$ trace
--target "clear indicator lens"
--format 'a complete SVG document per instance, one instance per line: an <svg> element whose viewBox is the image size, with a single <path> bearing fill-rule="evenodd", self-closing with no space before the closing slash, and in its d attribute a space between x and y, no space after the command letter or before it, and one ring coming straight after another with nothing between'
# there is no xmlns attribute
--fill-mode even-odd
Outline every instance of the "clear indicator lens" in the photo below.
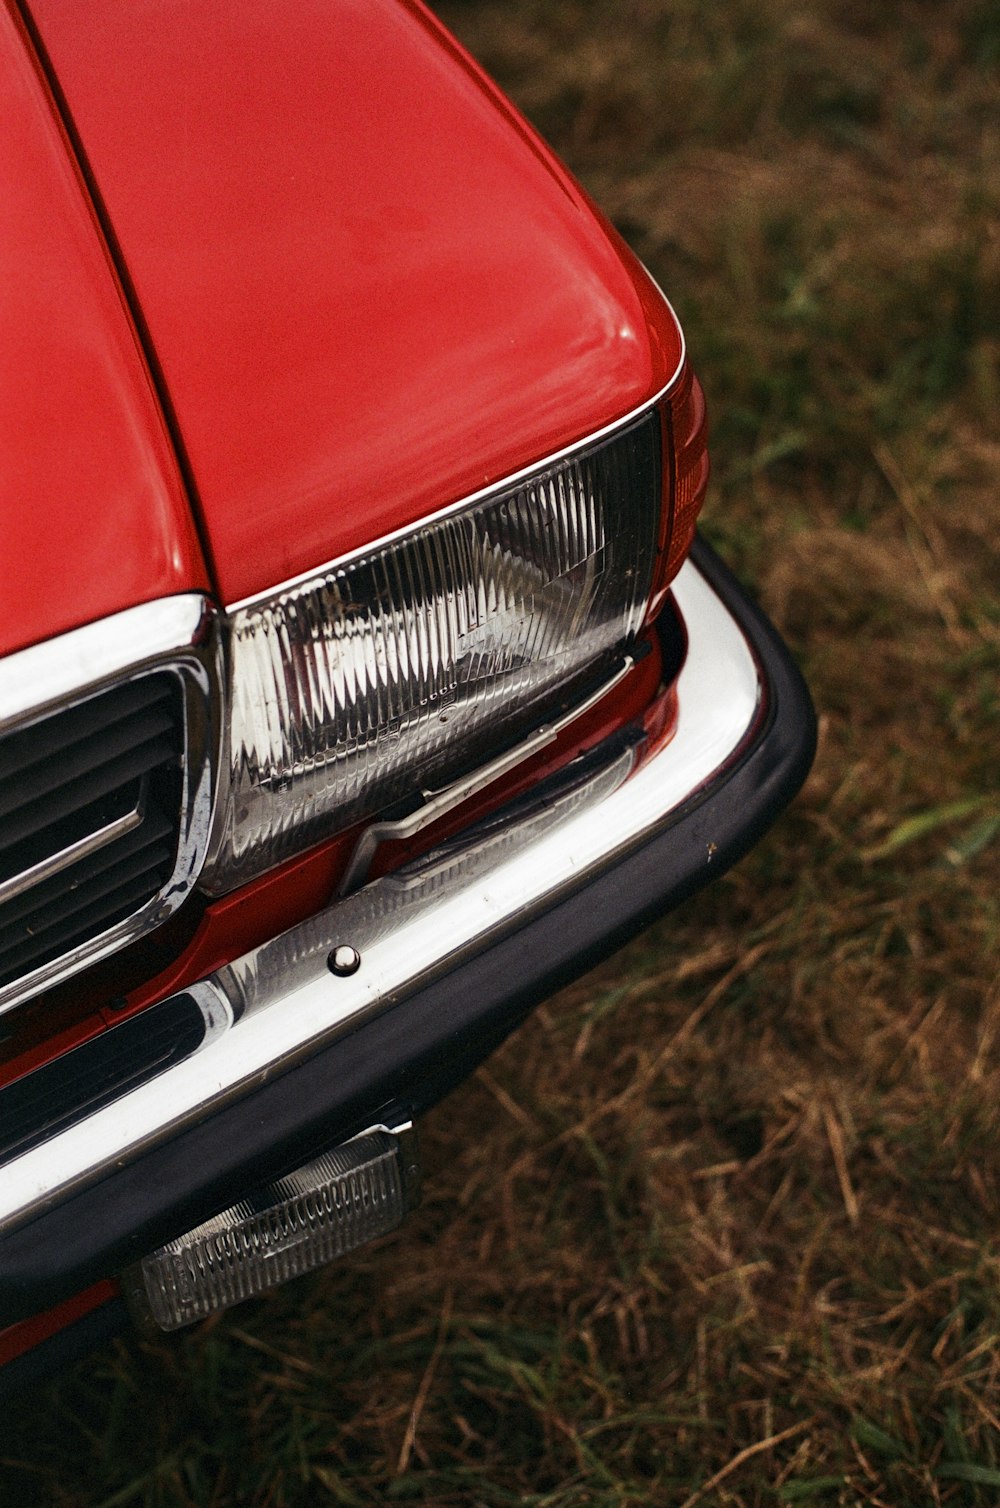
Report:
<svg viewBox="0 0 1000 1508"><path fill-rule="evenodd" d="M124 1278L134 1305L164 1331L179 1328L322 1265L396 1228L414 1201L416 1187L413 1132L408 1126L397 1133L380 1128L371 1130L307 1165L151 1254Z"/></svg>

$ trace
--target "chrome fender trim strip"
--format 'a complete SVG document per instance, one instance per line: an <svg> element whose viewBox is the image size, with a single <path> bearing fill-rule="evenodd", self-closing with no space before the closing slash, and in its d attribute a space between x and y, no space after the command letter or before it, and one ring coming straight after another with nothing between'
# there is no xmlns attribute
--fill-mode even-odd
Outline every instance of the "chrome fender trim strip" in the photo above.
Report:
<svg viewBox="0 0 1000 1508"><path fill-rule="evenodd" d="M429 854L418 863L372 883L185 991L232 1023L189 1058L65 1132L7 1164L0 1173L0 1232L16 1228L180 1131L254 1091L378 1012L400 1004L463 960L475 955L582 888L661 829L739 755L757 727L763 692L758 668L745 635L694 564L688 561L674 582L673 597L688 634L688 653L677 683L679 710L675 737L628 778L630 758L599 774L592 785L508 828L491 829L480 841ZM337 949L353 949L361 961L347 975L335 969Z"/></svg>

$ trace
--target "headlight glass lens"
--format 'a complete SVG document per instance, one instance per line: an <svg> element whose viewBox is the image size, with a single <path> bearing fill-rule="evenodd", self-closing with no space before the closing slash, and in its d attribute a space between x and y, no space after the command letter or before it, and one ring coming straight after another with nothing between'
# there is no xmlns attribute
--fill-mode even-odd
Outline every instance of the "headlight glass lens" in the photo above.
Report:
<svg viewBox="0 0 1000 1508"><path fill-rule="evenodd" d="M661 493L660 421L656 409L543 469L231 613L229 779L205 886L216 893L231 888L315 841L430 785L438 785L525 732L554 701L563 701L636 636L649 598L657 546Z"/></svg>

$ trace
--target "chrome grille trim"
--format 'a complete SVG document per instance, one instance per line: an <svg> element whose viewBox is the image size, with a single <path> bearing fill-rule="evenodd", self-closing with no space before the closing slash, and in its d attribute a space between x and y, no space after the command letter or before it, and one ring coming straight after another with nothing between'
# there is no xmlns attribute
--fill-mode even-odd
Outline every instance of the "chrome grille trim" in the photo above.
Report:
<svg viewBox="0 0 1000 1508"><path fill-rule="evenodd" d="M0 906L8 900L29 892L39 885L137 829L142 824L145 804L145 792L143 788L132 810L93 831L87 836L69 845L0 884Z"/></svg>
<svg viewBox="0 0 1000 1508"><path fill-rule="evenodd" d="M169 875L153 896L140 902L129 915L0 987L0 1014L129 944L167 919L191 892L204 861L212 815L220 737L221 643L217 611L201 593L181 595L144 604L16 653L0 661L0 739L30 730L45 720L68 712L106 693L154 675L172 679L180 706L181 761L179 815L170 814L176 825L176 849ZM126 812L62 849L42 857L21 872L7 876L0 901L10 901L57 876L138 825L133 812Z"/></svg>

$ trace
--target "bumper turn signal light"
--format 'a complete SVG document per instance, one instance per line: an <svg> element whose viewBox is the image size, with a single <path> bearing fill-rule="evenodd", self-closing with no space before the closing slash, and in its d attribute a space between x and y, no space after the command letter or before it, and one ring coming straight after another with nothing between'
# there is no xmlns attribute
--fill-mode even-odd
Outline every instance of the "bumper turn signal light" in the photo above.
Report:
<svg viewBox="0 0 1000 1508"><path fill-rule="evenodd" d="M134 1318L142 1329L175 1330L329 1262L394 1229L417 1201L419 1180L414 1127L407 1125L392 1129L374 1127L296 1171L261 1188L246 1199L150 1254L122 1275L122 1285Z"/></svg>

